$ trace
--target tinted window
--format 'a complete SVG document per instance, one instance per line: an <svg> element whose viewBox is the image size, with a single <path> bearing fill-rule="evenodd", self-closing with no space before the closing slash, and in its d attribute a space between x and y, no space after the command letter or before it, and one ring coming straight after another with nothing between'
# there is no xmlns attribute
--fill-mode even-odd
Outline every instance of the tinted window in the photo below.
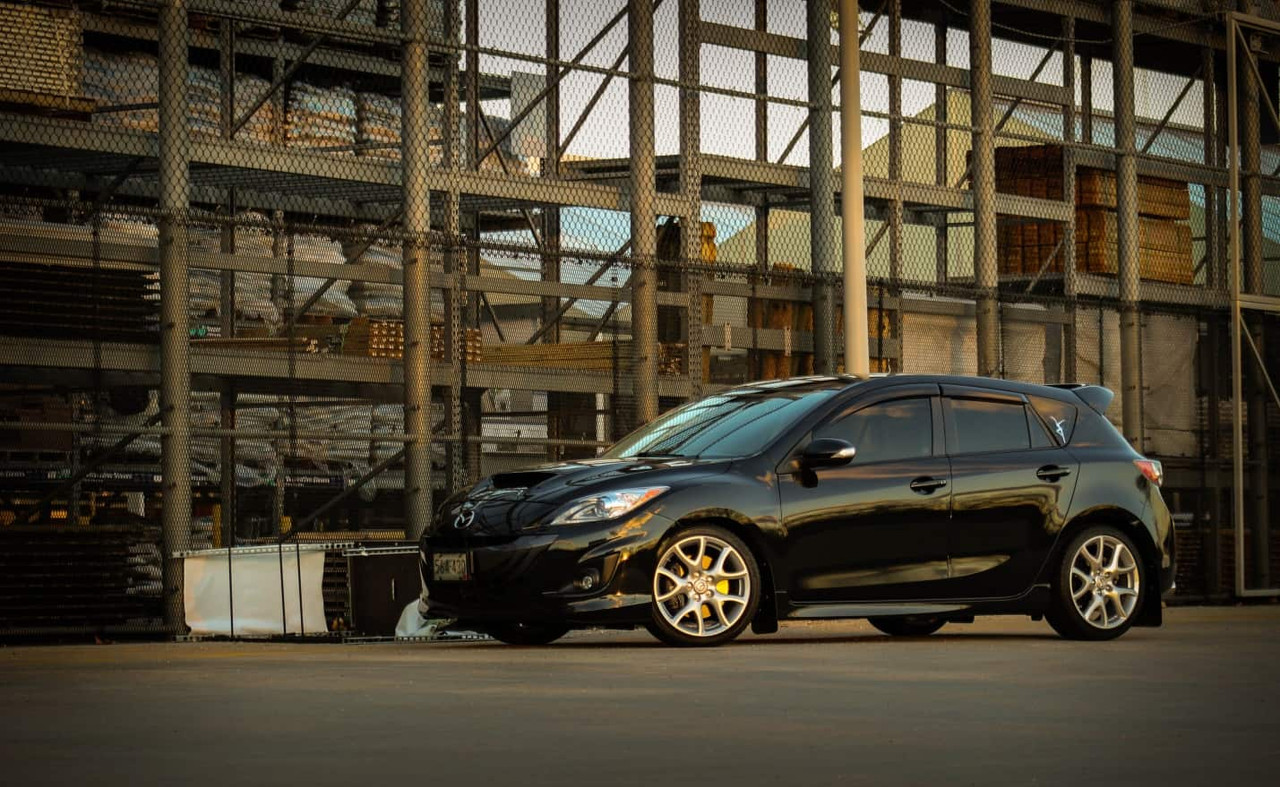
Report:
<svg viewBox="0 0 1280 787"><path fill-rule="evenodd" d="M831 398L837 391L825 389L800 392L784 391L712 396L674 410L629 435L604 454L608 458L656 456L732 458L752 455L764 449L789 426Z"/></svg>
<svg viewBox="0 0 1280 787"><path fill-rule="evenodd" d="M816 430L815 437L839 438L847 441L857 448L855 463L890 461L932 456L932 412L929 398L914 398L885 402L871 405Z"/></svg>
<svg viewBox="0 0 1280 787"><path fill-rule="evenodd" d="M1029 449L1030 443L1024 406L1020 403L1002 402L971 399L951 399L950 406L957 446L947 446L952 454Z"/></svg>
<svg viewBox="0 0 1280 787"><path fill-rule="evenodd" d="M1071 441L1077 417L1077 408L1068 403L1044 397L1034 396L1029 398L1033 406L1045 423L1058 445L1066 445Z"/></svg>

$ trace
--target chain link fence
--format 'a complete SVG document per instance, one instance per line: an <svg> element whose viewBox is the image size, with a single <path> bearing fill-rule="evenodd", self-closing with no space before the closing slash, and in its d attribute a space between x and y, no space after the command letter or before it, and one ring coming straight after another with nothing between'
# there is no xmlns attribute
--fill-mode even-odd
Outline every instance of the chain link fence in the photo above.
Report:
<svg viewBox="0 0 1280 787"><path fill-rule="evenodd" d="M0 92L0 378L0 560L6 568L0 631L181 632L183 563L172 555L253 546L288 547L411 542L443 499L490 474L542 462L586 458L665 409L729 385L843 369L838 45L833 7L799 0L312 0L127 2L0 4L0 55L16 86ZM1095 382L1117 390L1116 423L1124 403L1119 236L1138 235L1143 449L1170 467L1170 499L1183 524L1181 592L1213 598L1229 589L1229 384L1221 374L1227 295L1223 66L1180 32L1216 30L1212 14L1142 9L1135 101L1138 227L1118 227L1117 132L1111 29L1096 7L1064 1L1034 12L978 3L863 2L861 96L870 346L873 372L979 374L1043 383ZM1276 197L1263 195L1258 293L1280 294ZM352 626L342 560L329 559L323 584L327 630ZM990 51L992 100L976 100L974 52ZM1259 150L1261 178L1271 189L1280 155L1269 142ZM1250 444L1265 489L1268 429ZM986 302L994 303L994 334L979 331ZM13 60L18 40L41 56ZM1275 426L1275 404L1254 411ZM1194 58L1158 56L1158 44Z"/></svg>

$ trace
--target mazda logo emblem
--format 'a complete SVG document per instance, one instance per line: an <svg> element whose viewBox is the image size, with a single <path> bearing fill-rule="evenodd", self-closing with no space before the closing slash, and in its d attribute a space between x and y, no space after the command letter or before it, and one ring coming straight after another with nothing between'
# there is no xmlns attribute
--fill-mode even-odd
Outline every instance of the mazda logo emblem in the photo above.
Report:
<svg viewBox="0 0 1280 787"><path fill-rule="evenodd" d="M453 521L453 527L460 530L465 529L471 526L475 519L475 509L469 505L465 505L457 514Z"/></svg>

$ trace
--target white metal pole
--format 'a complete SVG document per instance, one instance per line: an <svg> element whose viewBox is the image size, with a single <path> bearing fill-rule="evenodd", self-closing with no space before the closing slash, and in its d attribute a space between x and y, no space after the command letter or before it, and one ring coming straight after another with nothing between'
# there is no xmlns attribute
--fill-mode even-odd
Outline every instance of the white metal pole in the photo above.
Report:
<svg viewBox="0 0 1280 787"><path fill-rule="evenodd" d="M859 12L857 0L840 0L839 11L842 187L841 191L844 299L845 371L864 379L870 375L868 310L867 301L860 93Z"/></svg>

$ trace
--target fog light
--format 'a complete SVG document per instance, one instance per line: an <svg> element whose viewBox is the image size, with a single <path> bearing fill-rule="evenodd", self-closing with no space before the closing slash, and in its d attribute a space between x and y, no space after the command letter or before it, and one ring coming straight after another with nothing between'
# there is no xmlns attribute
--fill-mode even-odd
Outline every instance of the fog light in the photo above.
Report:
<svg viewBox="0 0 1280 787"><path fill-rule="evenodd" d="M598 572L594 569L589 569L573 582L575 589L582 591L589 591L598 585L600 580Z"/></svg>

